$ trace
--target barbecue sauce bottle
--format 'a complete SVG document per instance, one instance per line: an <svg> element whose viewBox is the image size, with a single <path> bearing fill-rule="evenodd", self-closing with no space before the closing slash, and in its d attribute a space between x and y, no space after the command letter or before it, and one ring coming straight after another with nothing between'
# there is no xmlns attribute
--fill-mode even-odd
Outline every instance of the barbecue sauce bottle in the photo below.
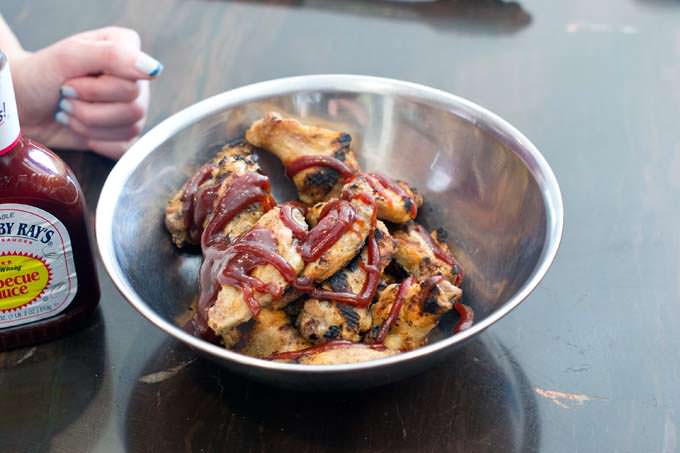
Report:
<svg viewBox="0 0 680 453"><path fill-rule="evenodd" d="M8 61L5 55L0 51L0 351L53 339L86 324L98 303L100 294L85 215L85 202L83 193L71 169L49 149L21 134L18 113Z"/></svg>

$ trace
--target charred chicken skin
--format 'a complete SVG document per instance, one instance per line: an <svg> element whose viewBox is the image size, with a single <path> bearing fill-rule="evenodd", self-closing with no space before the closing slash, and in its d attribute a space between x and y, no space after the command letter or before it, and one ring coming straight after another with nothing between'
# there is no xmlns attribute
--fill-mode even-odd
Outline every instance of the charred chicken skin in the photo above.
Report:
<svg viewBox="0 0 680 453"><path fill-rule="evenodd" d="M311 342L318 343L341 339L357 342L361 340L361 335L371 327L371 319L368 307L362 307L346 304L340 301L328 300L317 298L311 298L306 300L297 318L297 326L302 336ZM365 245L357 259L352 260L349 264L332 276L321 285L322 289L328 292L340 293L359 294L365 286L369 277L366 267L369 263L369 245ZM392 259L394 252L394 242L385 224L378 221L373 234L378 246L379 254L379 271L381 274Z"/></svg>
<svg viewBox="0 0 680 453"><path fill-rule="evenodd" d="M208 310L208 324L215 334L221 336L258 314L259 308L268 306L275 300L283 297L291 282L303 270L304 262L297 248L298 240L289 227L282 219L282 207L275 207L261 217L251 229L233 242L213 265L216 269L212 270L221 284L221 288L214 303ZM301 227L305 219L298 208L293 208L292 212ZM257 260L265 253L274 256L277 264Z"/></svg>
<svg viewBox="0 0 680 453"><path fill-rule="evenodd" d="M471 309L460 303L463 272L447 245L446 231L440 229L431 234L415 221L424 198L409 183L361 171L351 147L351 137L345 133L306 124L271 112L251 125L245 135L247 142L226 146L209 162L200 168L169 201L165 215L166 226L175 245L200 244L204 259L200 272L198 305L189 327L195 334L246 355L276 361L314 365L349 363L383 358L424 345L443 315L455 308L460 318L454 331L469 327L473 319ZM298 191L299 201L277 204L272 196L268 178L261 173L253 152L255 146L272 153L281 160Z"/></svg>
<svg viewBox="0 0 680 453"><path fill-rule="evenodd" d="M267 179L260 173L260 169L252 153L252 146L246 143L240 143L235 145L225 146L211 161L200 168L169 201L165 213L165 224L176 246L181 247L185 244L198 245L206 227L219 209L219 201L225 198L237 179L250 177L260 180ZM273 204L273 199L248 205L221 227L221 233L228 242L246 231L263 215L267 208L267 204Z"/></svg>
<svg viewBox="0 0 680 453"><path fill-rule="evenodd" d="M453 256L448 246L445 242L447 234L443 228L429 234L426 229L415 222L411 222L393 232L393 236L396 244L395 261L409 274L421 279L439 275L444 277L459 288L463 278L463 272L461 267Z"/></svg>
<svg viewBox="0 0 680 453"><path fill-rule="evenodd" d="M428 334L436 327L442 315L454 308L454 304L458 303L462 295L462 291L441 276L435 276L419 282L411 277L405 280L400 284L392 284L382 291L378 300L371 308L371 315L373 324L369 333L366 338L369 342L378 342L383 344L390 350L411 350L426 344Z"/></svg>
<svg viewBox="0 0 680 453"><path fill-rule="evenodd" d="M359 167L351 147L351 138L349 134L313 126L302 125L299 121L281 116L270 112L262 119L254 123L247 131L245 135L247 141L274 154L282 161L298 190L300 200L307 204L313 204L338 194L344 178L358 171ZM327 166L328 162L334 163L335 167Z"/></svg>

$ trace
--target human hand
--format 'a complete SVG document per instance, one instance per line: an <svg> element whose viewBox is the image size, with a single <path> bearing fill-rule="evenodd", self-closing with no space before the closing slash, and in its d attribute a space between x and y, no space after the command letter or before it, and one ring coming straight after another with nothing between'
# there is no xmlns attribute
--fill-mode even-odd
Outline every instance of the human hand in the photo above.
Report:
<svg viewBox="0 0 680 453"><path fill-rule="evenodd" d="M111 158L119 158L144 128L149 100L149 80L158 76L164 66L140 50L140 40L138 34L132 30L115 27L108 27L71 36L50 46L33 53L22 51L10 56L10 60L22 129L26 135L51 147L74 149L89 149Z"/></svg>

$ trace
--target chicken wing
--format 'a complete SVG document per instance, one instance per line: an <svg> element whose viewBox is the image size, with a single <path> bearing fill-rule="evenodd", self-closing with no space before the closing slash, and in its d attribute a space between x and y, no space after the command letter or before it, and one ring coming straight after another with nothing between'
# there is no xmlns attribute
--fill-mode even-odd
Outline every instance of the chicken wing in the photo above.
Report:
<svg viewBox="0 0 680 453"><path fill-rule="evenodd" d="M457 286L461 285L463 277L463 272L461 267L452 255L448 246L445 242L447 234L445 230L439 229L430 235L422 226L414 222L410 222L400 229L393 232L393 236L396 243L395 261L408 273L420 279L438 275L443 276Z"/></svg>
<svg viewBox="0 0 680 453"><path fill-rule="evenodd" d="M435 276L418 282L410 277L400 284L392 284L380 293L379 299L371 308L372 320L373 324L364 341L371 342L383 342L387 348L397 351L411 350L426 344L428 335L437 324L442 315L452 309L462 296L462 291L447 280L440 276Z"/></svg>
<svg viewBox="0 0 680 453"><path fill-rule="evenodd" d="M302 336L313 343L320 343L340 339L357 342L361 339L361 335L371 327L370 313L367 307L358 307L340 302L311 298L306 300L297 318L296 324ZM368 277L366 268L369 263L369 246L365 245L360 255L322 284L323 290L339 293L359 294L363 290ZM394 252L394 242L384 223L378 221L374 234L378 247L380 260L377 267L380 275L392 259Z"/></svg>
<svg viewBox="0 0 680 453"><path fill-rule="evenodd" d="M361 347L365 345L358 344L357 346L330 350L304 355L297 360L297 363L312 365L329 365L355 363L369 361L391 356L397 352L387 349L375 349L367 347Z"/></svg>
<svg viewBox="0 0 680 453"><path fill-rule="evenodd" d="M423 197L413 188L403 181L395 181L375 173L362 173L356 175L343 187L342 194L345 196L362 192L368 194L375 200L377 208L377 218L383 220L394 223L404 223L414 219L417 215L417 210L423 203ZM313 220L316 213L314 206L307 215Z"/></svg>
<svg viewBox="0 0 680 453"><path fill-rule="evenodd" d="M278 361L314 365L328 365L354 363L378 359L390 356L398 352L383 347L379 345L369 345L358 343L353 343L346 341L334 341L322 345L301 350L274 354L268 358Z"/></svg>
<svg viewBox="0 0 680 453"><path fill-rule="evenodd" d="M262 358L266 358L277 352L284 352L304 349L310 346L299 333L291 323L288 315L284 312L280 310L274 310L264 308L252 322L252 326L245 335L246 337L236 350L247 355Z"/></svg>
<svg viewBox="0 0 680 453"><path fill-rule="evenodd" d="M303 270L304 262L298 250L298 240L291 229L282 219L281 211L283 207L279 206L270 210L259 219L253 228L240 237L221 254L223 258L212 264L218 268L212 272L224 281L225 269L238 268L245 270L244 274L226 278L228 283L222 285L215 302L208 310L207 315L208 326L220 337L233 328L253 318L253 303L257 309L269 306L274 300L282 298L290 286L291 281ZM249 261L256 262L257 257L262 256L262 247L268 246L272 249L264 251L279 257L282 262L278 267L268 263L248 266ZM297 224L306 228L302 212L296 207L290 209ZM251 253L236 253L249 247L256 250ZM283 275L281 267L286 267L288 275Z"/></svg>
<svg viewBox="0 0 680 453"><path fill-rule="evenodd" d="M417 211L422 205L424 201L423 197L416 189L405 182L400 180L394 180L376 173L370 173L365 175L367 181L370 185L371 192L376 201L378 211L377 215L379 219L400 224L416 219Z"/></svg>
<svg viewBox="0 0 680 453"><path fill-rule="evenodd" d="M260 169L252 153L253 147L245 142L237 144L225 146L211 161L200 168L169 201L165 213L165 224L176 246L181 247L185 244L198 244L204 229L211 219L219 202L225 195L236 179L250 173L259 175ZM257 202L245 207L223 226L222 233L226 240L229 241L246 231L265 213L267 203Z"/></svg>
<svg viewBox="0 0 680 453"><path fill-rule="evenodd" d="M337 209L331 209L310 231L307 243L313 243L317 236L322 240L328 239L328 231L337 226L340 221L347 220L343 215L349 209L353 210L351 225L323 254L307 263L301 276L315 282L322 282L330 277L349 263L360 251L375 221L375 205L370 199L355 197L349 200L338 200Z"/></svg>
<svg viewBox="0 0 680 453"><path fill-rule="evenodd" d="M245 135L247 141L276 155L287 169L291 169L292 164L302 158L331 158L330 161L345 168L341 171L328 165L312 165L292 175L293 181L298 190L300 200L307 204L313 204L338 194L343 183L343 176L358 171L359 167L353 152L350 148L351 136L345 133L313 126L304 125L294 119L282 117L276 113L270 112L262 119L252 124Z"/></svg>

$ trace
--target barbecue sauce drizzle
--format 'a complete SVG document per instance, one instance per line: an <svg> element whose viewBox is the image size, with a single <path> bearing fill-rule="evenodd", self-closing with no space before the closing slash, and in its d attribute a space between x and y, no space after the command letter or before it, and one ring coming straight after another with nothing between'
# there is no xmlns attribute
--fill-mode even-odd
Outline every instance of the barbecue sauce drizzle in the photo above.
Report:
<svg viewBox="0 0 680 453"><path fill-rule="evenodd" d="M270 193L270 186L269 179L265 176L261 174L253 172L249 172L235 177L222 197L220 197L212 217L205 229L201 238L201 244L204 248L210 246L221 239L224 227L245 208L258 202L262 204L263 211L266 212L275 206L275 202Z"/></svg>
<svg viewBox="0 0 680 453"><path fill-rule="evenodd" d="M460 287L464 276L462 268L452 256L448 253L436 242L433 239L421 225L416 225L415 228L418 233L432 250L434 256L445 263L451 266L455 276L454 285Z"/></svg>
<svg viewBox="0 0 680 453"><path fill-rule="evenodd" d="M268 230L261 228L254 228L242 235L231 245L227 244L222 231L228 222L248 206L260 202L265 213L276 205L270 193L270 185L267 177L254 171L235 177L227 190L217 202L214 213L201 236L201 244L204 260L201 266L199 281L199 296L196 313L189 326L199 336L215 341L216 337L208 327L207 320L207 312L214 303L221 284L229 284L241 289L245 300L254 315L258 313L260 308L253 296L253 289L279 296L282 291L255 278L247 275L255 266L262 264L272 264L286 279L293 279L296 274L289 264L278 254L275 240ZM188 183L182 196L185 213L190 218L187 222L195 228L200 228L207 216L211 211L221 182L198 188L209 179L215 166L210 164L203 167ZM196 222L198 215L200 223Z"/></svg>
<svg viewBox="0 0 680 453"><path fill-rule="evenodd" d="M412 285L414 280L413 276L410 276L400 283L394 304L393 303L388 316L382 326L376 338L375 342L382 344L384 341L387 334L399 315L405 300L406 293Z"/></svg>
<svg viewBox="0 0 680 453"><path fill-rule="evenodd" d="M453 329L455 333L468 329L473 323L474 319L474 312L471 307L461 303L455 303L454 307L459 315L460 317L459 321L455 324Z"/></svg>
<svg viewBox="0 0 680 453"><path fill-rule="evenodd" d="M311 262L316 260L335 244L343 234L350 229L356 218L356 212L352 205L348 201L341 199L330 201L325 205L320 214L320 219L318 223L309 233L302 244L300 251L302 257L305 262Z"/></svg>
<svg viewBox="0 0 680 453"><path fill-rule="evenodd" d="M301 203L293 202L288 202L280 206L280 219L287 228L291 230L293 236L300 241L305 240L308 234L307 228L296 221L293 214L293 209L299 209L304 212L306 208Z"/></svg>
<svg viewBox="0 0 680 453"><path fill-rule="evenodd" d="M267 284L248 274L257 266L269 264L276 268L287 283L315 298L335 301L360 307L368 307L375 294L379 281L379 248L374 235L377 219L377 207L374 197L363 192L351 196L342 193L342 198L327 203L321 211L319 223L309 232L295 220L291 210L301 207L293 202L280 205L280 219L301 243L301 256L306 263L316 260L335 244L339 238L351 228L357 217L350 200L358 199L372 207L373 211L367 242L368 250L366 264L361 260L360 265L366 274L362 289L358 294L328 291L317 288L306 278L296 279L296 272L288 262L278 254L275 238L269 230L256 227L245 233L230 245L225 245L220 231L247 206L260 202L265 212L274 207L276 203L271 196L268 177L252 171L235 179L219 201L214 215L200 237L205 259L201 267L199 300L196 314L192 322L195 333L212 340L217 339L207 324L207 313L217 297L221 285L229 285L239 288L253 316L257 316L262 309L254 296L254 291L271 294L275 298L281 298L283 290L275 285ZM188 182L182 197L187 227L194 238L211 211L221 182L201 187L212 175L215 165L207 164ZM383 342L389 330L396 320L403 305L406 292L413 282L413 277L409 277L400 284L396 300L376 339L377 344L367 345L339 340L301 350L273 354L269 359L280 360L297 360L304 355L349 347L365 347L384 351ZM343 162L329 156L304 156L287 165L287 173L291 179L302 170L315 166L334 168L346 180L356 173ZM385 189L391 190L404 199L409 195L397 184L378 174L363 174L372 189L386 200ZM419 225L417 230L431 247L435 256L446 263L455 267L457 285L462 279L462 271L455 261L436 244ZM462 303L455 306L461 318L454 328L455 332L468 328L472 323L473 311ZM414 219L418 209L413 202L410 214Z"/></svg>
<svg viewBox="0 0 680 453"><path fill-rule="evenodd" d="M385 202L391 205L392 204L391 197L390 198L385 190L390 190L399 196L404 201L412 199L407 192L397 183L377 173L366 173L364 175L366 180L372 189L374 191L385 200ZM409 211L409 216L414 220L417 216L417 210L418 208L414 200L411 200Z"/></svg>
<svg viewBox="0 0 680 453"><path fill-rule="evenodd" d="M367 241L368 250L366 263L360 261L360 266L366 273L362 290L357 294L346 292L335 292L316 288L310 278L299 278L292 284L295 288L307 294L311 297L324 300L332 300L359 307L365 307L369 305L375 294L379 282L380 268L379 270L380 256L379 248L374 234L377 222L377 209L374 198L370 195L365 193L359 193L355 194L343 193L341 199L328 202L321 211L319 223L311 231L300 249L304 261L308 262L316 260L332 246L346 232L350 229L355 220L355 211L351 204L352 200L357 199L372 208L372 214ZM351 221L347 221L350 212L352 212Z"/></svg>
<svg viewBox="0 0 680 453"><path fill-rule="evenodd" d="M355 174L355 171L345 163L331 156L318 156L309 155L299 157L286 165L287 176L292 179L299 173L304 170L313 167L323 167L330 168L338 172L344 180Z"/></svg>
<svg viewBox="0 0 680 453"><path fill-rule="evenodd" d="M218 169L215 164L210 163L203 166L192 177L187 183L185 187L181 198L182 202L182 211L184 214L184 224L192 241L197 242L200 238L203 223L211 207L219 185L213 184L199 189L212 175L213 170Z"/></svg>

